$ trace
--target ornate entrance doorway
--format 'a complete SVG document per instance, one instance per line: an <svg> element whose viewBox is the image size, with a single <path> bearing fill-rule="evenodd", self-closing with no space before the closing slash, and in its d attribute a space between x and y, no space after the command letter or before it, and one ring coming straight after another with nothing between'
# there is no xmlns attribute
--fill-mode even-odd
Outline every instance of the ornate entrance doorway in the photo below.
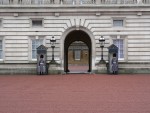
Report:
<svg viewBox="0 0 150 113"><path fill-rule="evenodd" d="M64 41L64 71L68 73L69 72L82 73L91 72L91 61L92 63L91 56L91 40L88 34L83 31L79 30L75 30L71 32L66 36L66 37Z"/></svg>

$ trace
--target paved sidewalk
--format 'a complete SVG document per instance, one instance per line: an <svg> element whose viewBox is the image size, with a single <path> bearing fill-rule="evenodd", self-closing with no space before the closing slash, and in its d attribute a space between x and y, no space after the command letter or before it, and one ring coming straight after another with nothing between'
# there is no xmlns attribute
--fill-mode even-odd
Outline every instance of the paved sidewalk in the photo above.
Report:
<svg viewBox="0 0 150 113"><path fill-rule="evenodd" d="M71 73L84 73L88 72L89 68L89 66L87 65L69 65L68 68Z"/></svg>
<svg viewBox="0 0 150 113"><path fill-rule="evenodd" d="M0 76L0 113L150 113L150 75L118 75L114 76L110 75L104 75L82 74L72 74L70 75L52 75L54 76L49 75L45 76L23 75Z"/></svg>

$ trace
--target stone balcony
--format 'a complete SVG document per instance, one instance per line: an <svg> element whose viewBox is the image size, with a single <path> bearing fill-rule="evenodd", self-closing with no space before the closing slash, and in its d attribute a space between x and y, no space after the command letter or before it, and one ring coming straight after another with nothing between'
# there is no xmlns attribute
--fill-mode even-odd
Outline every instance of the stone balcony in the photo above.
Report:
<svg viewBox="0 0 150 113"><path fill-rule="evenodd" d="M40 5L38 6L43 5L55 5L53 4L62 5L83 5L87 4L88 5L116 5L114 4L119 5L126 5L130 4L135 5L146 5L150 4L150 0L0 0L0 6L6 5L10 5L8 6L13 5Z"/></svg>

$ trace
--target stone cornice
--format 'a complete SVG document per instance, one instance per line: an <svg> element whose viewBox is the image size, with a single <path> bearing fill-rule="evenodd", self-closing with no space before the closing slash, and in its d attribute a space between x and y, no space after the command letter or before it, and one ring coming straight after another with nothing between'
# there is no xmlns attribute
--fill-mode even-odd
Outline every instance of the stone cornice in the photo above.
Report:
<svg viewBox="0 0 150 113"><path fill-rule="evenodd" d="M109 5L110 4L106 5L39 5L41 6L37 5L9 5L11 6L7 5L4 5L0 6L0 12L60 12L58 13L65 12L77 12L75 13L82 12L103 12L110 11L108 12L121 11L126 12L126 11L130 12L135 11L150 11L150 5L145 4L141 5L116 5L118 4L114 5Z"/></svg>

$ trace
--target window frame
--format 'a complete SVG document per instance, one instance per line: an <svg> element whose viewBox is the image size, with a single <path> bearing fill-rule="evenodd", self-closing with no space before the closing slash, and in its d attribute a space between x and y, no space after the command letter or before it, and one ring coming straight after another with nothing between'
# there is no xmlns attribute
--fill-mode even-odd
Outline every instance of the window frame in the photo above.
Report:
<svg viewBox="0 0 150 113"><path fill-rule="evenodd" d="M124 40L122 39L113 39L113 44L116 45L114 42L116 40L120 41L118 42L122 41L123 45L121 46L123 46L122 50L123 52L123 57L121 59L120 55L121 57L121 49L120 51L121 48L118 47L118 57L119 55L118 59L120 60L124 60ZM119 45L120 47L120 42Z"/></svg>
<svg viewBox="0 0 150 113"><path fill-rule="evenodd" d="M74 52L74 60L76 61L80 61L81 59L81 50L77 49L75 49Z"/></svg>
<svg viewBox="0 0 150 113"><path fill-rule="evenodd" d="M123 50L124 58L118 58L119 61L124 62L127 60L127 55L126 57L127 53L127 48L128 50L127 45L126 41L127 42L126 40L126 36L122 35L114 35L112 36L111 37L111 44L115 44L113 42L113 40L120 39L124 40L123 41Z"/></svg>
<svg viewBox="0 0 150 113"><path fill-rule="evenodd" d="M115 28L121 28L125 27L125 22L126 24L125 19L125 17L113 17L112 20L112 27ZM122 20L124 22L122 24L124 25L120 26L114 26L114 21L115 21L119 20L117 21Z"/></svg>
<svg viewBox="0 0 150 113"><path fill-rule="evenodd" d="M30 24L32 28L40 28L44 27L44 19L42 18L31 18L30 20ZM33 21L37 21L40 20L42 21L42 25L40 26L35 26L33 25Z"/></svg>
<svg viewBox="0 0 150 113"><path fill-rule="evenodd" d="M29 48L29 61L37 61L37 59L36 58L32 58L32 40L34 40L38 39L36 40L41 39L43 40L43 43L42 43L45 47L45 36L32 36L30 37L29 38L29 45L30 43Z"/></svg>

